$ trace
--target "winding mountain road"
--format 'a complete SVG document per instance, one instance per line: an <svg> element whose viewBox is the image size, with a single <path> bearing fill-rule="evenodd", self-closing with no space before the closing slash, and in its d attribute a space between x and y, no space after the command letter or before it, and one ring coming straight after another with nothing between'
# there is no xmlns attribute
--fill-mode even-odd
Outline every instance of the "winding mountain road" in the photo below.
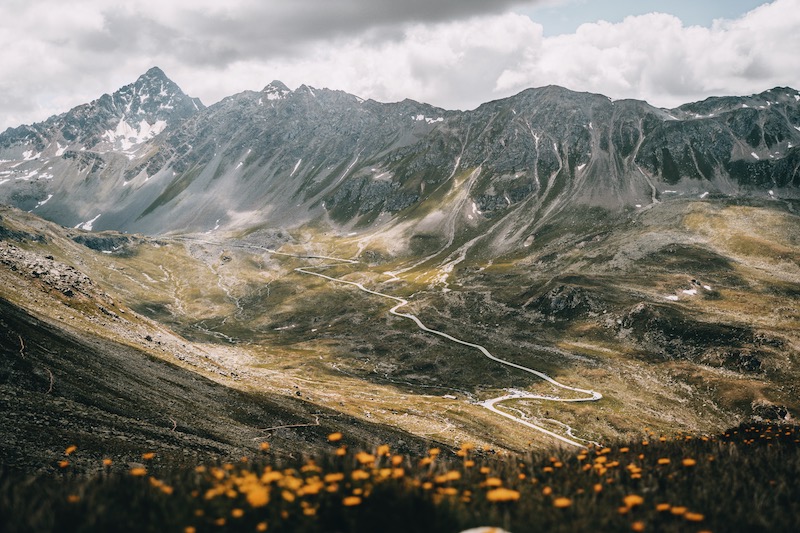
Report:
<svg viewBox="0 0 800 533"><path fill-rule="evenodd" d="M485 357L495 362L536 376L557 388L582 394L583 396L575 398L565 398L557 396L537 394L525 391L514 391L509 394L479 402L478 404L494 413L542 433L568 445L585 449L586 445L547 429L541 426L497 408L496 405L508 400L531 399L566 403L593 402L604 398L600 392L570 386L559 382L543 372L497 357L482 345L463 340L441 331L429 328L415 315L397 310L409 304L408 300L367 288L362 283L344 280L323 274L312 269L328 268L335 265L320 265L311 267L298 267L293 271L306 275L318 277L331 282L353 286L366 293L391 300L397 303L388 311L393 315L413 321L419 329L441 337L452 342L478 350ZM256 245L241 244L234 247L262 250L270 254L302 259L313 259L333 261L339 264L359 264L360 261L327 256L291 254ZM595 444L591 441L575 437L571 427L558 421L552 421L567 428L570 436L576 439ZM219 243L184 237L181 239L215 245ZM388 273L393 278L397 279L394 273Z"/></svg>
<svg viewBox="0 0 800 533"><path fill-rule="evenodd" d="M402 313L397 310L406 305L410 302L402 298L372 290L360 283L336 278L312 271L311 268L326 268L325 265L317 267L296 267L295 271L303 274L315 276L333 282L355 286L361 291L398 302L388 311L393 315L411 320L416 324L419 329L446 339L452 342L476 349L489 359L496 362L534 375L556 387L586 395L576 398L564 398L556 396L543 395L520 391L514 393L483 401L478 404L495 413L570 445L582 448L587 446L576 441L553 432L543 427L498 409L495 405L506 400L517 399L533 399L560 402L584 402L597 401L602 398L602 394L592 390L581 389L560 383L544 373L495 356L484 346L457 338L447 333L427 327L417 316L409 313ZM340 260L352 264L357 262L351 260Z"/></svg>

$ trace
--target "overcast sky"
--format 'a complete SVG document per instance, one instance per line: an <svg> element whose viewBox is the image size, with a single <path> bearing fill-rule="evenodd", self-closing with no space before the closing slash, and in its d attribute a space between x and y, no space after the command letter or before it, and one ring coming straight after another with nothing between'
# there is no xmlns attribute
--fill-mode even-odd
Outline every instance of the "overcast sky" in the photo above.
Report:
<svg viewBox="0 0 800 533"><path fill-rule="evenodd" d="M302 84L344 90L365 98L393 102L408 97L450 109L465 109L533 87L556 84L575 90L597 92L616 98L638 98L666 108L713 95L756 93L782 84L800 89L800 0L651 1L645 0L263 0L1 0L0 15L0 129L38 121L131 83L151 66L159 66L190 95L199 97L208 105L237 92L260 89L277 78L293 89Z"/></svg>

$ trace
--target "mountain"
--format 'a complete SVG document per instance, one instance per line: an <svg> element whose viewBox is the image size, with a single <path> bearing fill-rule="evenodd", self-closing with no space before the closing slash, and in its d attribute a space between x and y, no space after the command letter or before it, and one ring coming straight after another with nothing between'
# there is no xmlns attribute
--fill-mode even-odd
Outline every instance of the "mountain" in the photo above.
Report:
<svg viewBox="0 0 800 533"><path fill-rule="evenodd" d="M610 213L636 209L679 196L717 195L797 200L800 183L800 92L780 87L755 96L714 98L666 111L635 100L613 101L602 95L574 92L555 86L534 89L463 112L448 111L412 101L384 104L340 92L303 86L293 91L276 80L261 91L236 94L208 108L183 93L155 67L132 85L45 122L6 131L0 137L0 200L69 226L151 233L206 231L216 228L244 228L266 223L292 227L319 220L342 229L391 225L400 217L417 221L412 234L484 226L513 228L513 239L494 239L503 250L521 244L548 220L570 206L598 207ZM447 224L437 225L429 216L432 210L446 212Z"/></svg>
<svg viewBox="0 0 800 533"><path fill-rule="evenodd" d="M800 248L799 195L800 93L781 87L754 96L714 98L669 110L556 87L536 88L461 113L407 100L388 104L304 85L293 91L277 81L202 109L153 70L124 92L137 114L164 91L184 107L175 116L167 103L143 110L145 136L117 132L133 126L120 92L34 126L7 131L1 137L0 200L20 208L3 208L0 223L0 295L16 307L6 307L23 335L103 337L102 358L120 343L229 385L304 401L305 420L320 407L362 422L452 444L473 440L484 447L520 450L561 444L641 437L643 425L660 432L720 430L751 418L783 420L797 414ZM64 128L87 116L96 117L74 131L67 147ZM14 334L2 341L6 355L19 354ZM531 424L552 433L533 438ZM216 444L226 449L239 444L224 439ZM43 352L42 368L56 364Z"/></svg>
<svg viewBox="0 0 800 533"><path fill-rule="evenodd" d="M120 151L124 153L161 132L170 124L175 124L205 107L199 100L189 97L157 67L153 67L131 84L123 87L111 95L106 94L91 103L79 106L66 113L52 117L43 123L9 129L3 133L0 148L3 158L21 156L25 160L64 155L69 150L101 152ZM19 153L20 148L30 149Z"/></svg>
<svg viewBox="0 0 800 533"><path fill-rule="evenodd" d="M115 194L108 188L108 177L153 150L151 140L170 126L176 127L188 117L205 108L199 100L188 96L158 68L154 66L133 83L93 101L34 125L10 128L0 135L0 184L8 184L3 191L4 201L30 209L41 206L55 196L53 218L70 217L73 205L80 204L82 198L101 199Z"/></svg>

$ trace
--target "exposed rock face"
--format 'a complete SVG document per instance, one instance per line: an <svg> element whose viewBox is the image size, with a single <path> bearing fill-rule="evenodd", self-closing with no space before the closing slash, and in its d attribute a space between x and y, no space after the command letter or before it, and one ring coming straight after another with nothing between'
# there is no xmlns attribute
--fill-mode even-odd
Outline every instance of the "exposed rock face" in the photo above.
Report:
<svg viewBox="0 0 800 533"><path fill-rule="evenodd" d="M764 400L751 402L752 415L755 420L762 421L782 421L791 420L792 418L788 408L786 406L774 404Z"/></svg>
<svg viewBox="0 0 800 533"><path fill-rule="evenodd" d="M652 357L667 359L684 359L721 367L744 373L757 373L761 371L764 358L768 356L768 350L783 348L783 342L776 338L768 338L756 334L749 328L730 325L696 321L672 307L642 303L635 306L622 316L618 321L617 332L619 336L632 341Z"/></svg>
<svg viewBox="0 0 800 533"><path fill-rule="evenodd" d="M398 215L420 218L437 206L453 214L456 230L491 220L516 229L521 242L532 233L520 226L538 227L565 209L593 206L619 213L674 197L718 195L797 199L800 194L800 92L782 87L749 97L713 98L666 111L635 100L612 101L603 95L574 92L554 86L535 89L464 112L448 111L412 101L384 104L340 92L303 86L293 91L276 80L261 91L236 94L206 109L186 95L158 69L152 69L133 84L43 123L7 130L0 139L0 199L68 226L160 233L171 231L207 231L213 228L267 222L288 227L319 219L344 226L392 223ZM444 206L443 199L458 197L458 201Z"/></svg>
<svg viewBox="0 0 800 533"><path fill-rule="evenodd" d="M100 297L110 300L104 293L95 287L91 279L73 267L57 261L49 256L44 256L23 250L7 242L0 242L0 264L21 275L30 279L38 279L45 287L59 292L68 297L72 297L81 294L85 296Z"/></svg>
<svg viewBox="0 0 800 533"><path fill-rule="evenodd" d="M115 233L108 234L86 233L79 233L71 236L72 240L93 250L106 253L125 254L130 253L130 248L137 241L134 237L127 235Z"/></svg>
<svg viewBox="0 0 800 533"><path fill-rule="evenodd" d="M540 297L529 305L541 312L546 316L564 319L570 319L598 312L602 307L595 297L584 289L579 287L566 285L559 285Z"/></svg>

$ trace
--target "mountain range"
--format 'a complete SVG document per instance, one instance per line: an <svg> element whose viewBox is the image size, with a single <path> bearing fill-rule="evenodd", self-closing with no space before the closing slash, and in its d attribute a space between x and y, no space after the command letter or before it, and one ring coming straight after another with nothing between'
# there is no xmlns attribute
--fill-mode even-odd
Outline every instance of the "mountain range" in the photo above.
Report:
<svg viewBox="0 0 800 533"><path fill-rule="evenodd" d="M397 219L418 219L408 235L480 226L502 227L512 238L494 237L494 246L506 250L519 245L557 213L573 205L596 207L616 212L638 209L677 197L723 196L797 200L800 183L800 92L779 87L754 96L711 98L667 111L636 100L613 100L598 94L578 93L554 86L527 90L512 97L487 103L471 111L450 111L411 101L380 103L337 91L302 86L293 91L275 80L261 91L239 93L209 107L183 93L160 69L154 67L129 86L41 123L9 129L0 136L0 200L67 226L156 234L242 228L264 223L289 227L322 220L347 229L397 224ZM457 192L459 201L448 210L447 223L421 215L437 210L442 196Z"/></svg>

